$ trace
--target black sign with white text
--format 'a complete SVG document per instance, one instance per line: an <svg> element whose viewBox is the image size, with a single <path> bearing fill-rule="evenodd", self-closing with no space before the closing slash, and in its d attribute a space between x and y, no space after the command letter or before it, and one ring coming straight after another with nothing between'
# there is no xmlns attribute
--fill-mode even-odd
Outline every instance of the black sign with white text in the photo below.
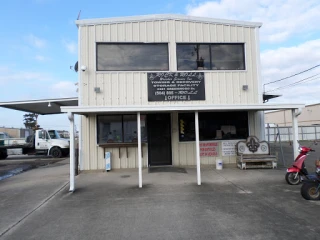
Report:
<svg viewBox="0 0 320 240"><path fill-rule="evenodd" d="M148 101L184 101L201 100L205 100L205 87L204 72L162 72L160 73L147 73L148 83Z"/></svg>

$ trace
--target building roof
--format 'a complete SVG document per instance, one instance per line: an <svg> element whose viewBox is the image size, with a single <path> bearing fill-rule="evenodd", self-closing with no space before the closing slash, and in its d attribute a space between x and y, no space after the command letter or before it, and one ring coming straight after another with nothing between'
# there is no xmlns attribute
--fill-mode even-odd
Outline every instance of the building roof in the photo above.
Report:
<svg viewBox="0 0 320 240"><path fill-rule="evenodd" d="M72 98L68 98L50 99L32 100L22 101L0 102L0 107L27 112L35 113L43 115L53 114L57 114L62 113L59 107L66 106L64 107L69 106L67 107L74 106L72 107L78 106L78 99L79 98L76 97Z"/></svg>
<svg viewBox="0 0 320 240"><path fill-rule="evenodd" d="M107 24L117 23L130 22L153 21L158 20L173 20L195 22L214 23L219 24L239 26L254 27L258 28L262 26L262 23L258 22L240 21L220 19L201 17L190 16L178 14L156 14L155 15L151 15L131 16L125 17L103 18L92 19L76 20L75 22L77 26L80 26L92 25Z"/></svg>
<svg viewBox="0 0 320 240"><path fill-rule="evenodd" d="M130 106L126 105L120 106L89 106L67 107L61 107L61 112L70 112L72 113L86 115L90 113L118 113L155 112L161 112L184 111L186 112L203 111L262 111L282 109L301 109L306 105L302 104L258 104L240 105L236 104L220 105L199 105L194 104L190 105L156 105L134 106Z"/></svg>

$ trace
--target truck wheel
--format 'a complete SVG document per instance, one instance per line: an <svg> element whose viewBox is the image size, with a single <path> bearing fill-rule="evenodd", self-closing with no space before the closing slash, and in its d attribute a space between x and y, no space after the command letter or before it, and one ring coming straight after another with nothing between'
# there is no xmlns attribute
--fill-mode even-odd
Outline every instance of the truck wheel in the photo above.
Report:
<svg viewBox="0 0 320 240"><path fill-rule="evenodd" d="M58 147L53 147L50 152L50 155L52 155L52 157L57 158L61 158L62 156L62 152L60 148Z"/></svg>
<svg viewBox="0 0 320 240"><path fill-rule="evenodd" d="M7 152L8 151L0 151L0 160L3 160L7 158L8 157Z"/></svg>

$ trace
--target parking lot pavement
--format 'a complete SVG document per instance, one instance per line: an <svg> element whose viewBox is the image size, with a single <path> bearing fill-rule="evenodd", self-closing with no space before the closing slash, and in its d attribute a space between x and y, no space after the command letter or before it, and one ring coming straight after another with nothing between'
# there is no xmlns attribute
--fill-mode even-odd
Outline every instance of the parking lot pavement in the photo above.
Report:
<svg viewBox="0 0 320 240"><path fill-rule="evenodd" d="M16 224L23 219L28 217L33 211L46 202L60 189L68 184L69 174L69 159L61 161L55 163L36 168L15 176L0 181L0 236ZM22 235L20 239L29 239L23 236Z"/></svg>
<svg viewBox="0 0 320 240"><path fill-rule="evenodd" d="M137 239L269 239L319 239L320 223L319 225L320 202L305 201L300 194L300 186L293 186L287 185L284 178L285 169L242 170L230 167L222 170L216 170L212 168L202 168L202 186L197 186L196 168L187 168L183 171L173 172L154 172L150 173L145 169L143 173L143 189L138 189L138 169L93 173L83 173L76 177L76 190L73 194L68 192L68 185L63 188L55 194L51 198L4 234L2 239ZM37 188L41 188L41 182L32 182L34 196L37 196ZM60 176L66 179L66 172ZM3 206L10 202L1 202Z"/></svg>

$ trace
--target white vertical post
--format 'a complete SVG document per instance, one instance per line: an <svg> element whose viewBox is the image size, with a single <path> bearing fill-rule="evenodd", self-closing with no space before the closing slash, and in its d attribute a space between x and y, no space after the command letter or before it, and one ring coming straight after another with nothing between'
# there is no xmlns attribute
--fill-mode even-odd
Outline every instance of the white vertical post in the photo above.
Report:
<svg viewBox="0 0 320 240"><path fill-rule="evenodd" d="M294 108L293 110L292 108L292 127L293 133L292 131L293 135L293 147L294 157L293 162L294 160L298 155L298 141L299 137L298 132L298 124L297 115Z"/></svg>
<svg viewBox="0 0 320 240"><path fill-rule="evenodd" d="M70 122L70 186L69 191L73 192L75 189L75 152L74 135L74 114L70 112L68 114L68 118Z"/></svg>
<svg viewBox="0 0 320 240"><path fill-rule="evenodd" d="M197 184L200 185L201 185L201 178L200 161L200 153L199 136L199 124L198 117L198 113L196 110L195 115L195 125L196 141L196 152L197 168Z"/></svg>
<svg viewBox="0 0 320 240"><path fill-rule="evenodd" d="M138 157L139 173L139 188L142 188L142 161L141 144L141 127L140 112L138 112L137 115L137 125L138 141Z"/></svg>

